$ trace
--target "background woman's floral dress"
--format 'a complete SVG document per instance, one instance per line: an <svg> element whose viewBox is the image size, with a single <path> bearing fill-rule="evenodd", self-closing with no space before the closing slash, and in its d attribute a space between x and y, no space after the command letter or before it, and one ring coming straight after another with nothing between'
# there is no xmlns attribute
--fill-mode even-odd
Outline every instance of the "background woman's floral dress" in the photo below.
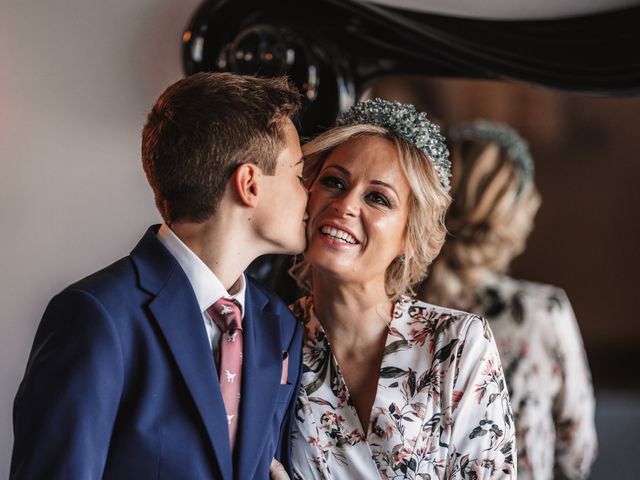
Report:
<svg viewBox="0 0 640 480"><path fill-rule="evenodd" d="M304 323L306 336L303 351L303 373L293 436L292 458L295 477L304 480L317 479L494 479L515 478L515 446L513 420L504 378L495 343L485 321L478 316L434 306L406 296L396 302L390 325L368 432L364 433L326 336L313 310L313 298L305 297L294 305L294 313Z"/></svg>
<svg viewBox="0 0 640 480"><path fill-rule="evenodd" d="M552 286L516 280L505 276L495 276L482 288L477 291L475 312L487 318L495 336L503 364L515 418L518 453L518 472L520 480L577 479L586 478L596 453L597 441L594 423L595 404L590 374L579 329L572 308L564 291Z"/></svg>

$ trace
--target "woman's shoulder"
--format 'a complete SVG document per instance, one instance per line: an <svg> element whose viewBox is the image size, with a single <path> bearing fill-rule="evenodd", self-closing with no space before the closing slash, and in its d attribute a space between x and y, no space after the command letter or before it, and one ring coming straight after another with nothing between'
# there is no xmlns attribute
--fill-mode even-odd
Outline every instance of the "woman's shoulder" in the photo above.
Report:
<svg viewBox="0 0 640 480"><path fill-rule="evenodd" d="M464 337L474 325L480 328L483 332L487 330L487 324L484 318L476 314L456 309L433 304L420 300L413 296L403 295L397 301L394 313L394 317L405 316L408 324L413 326L414 331L418 324L424 324L426 328L432 329L433 333L439 336L443 335L449 337Z"/></svg>
<svg viewBox="0 0 640 480"><path fill-rule="evenodd" d="M478 315L470 312L434 304L421 300L412 295L401 295L397 301L397 306L399 310L408 312L411 315L420 312L421 314L430 313L441 316L446 316L469 319L478 318Z"/></svg>

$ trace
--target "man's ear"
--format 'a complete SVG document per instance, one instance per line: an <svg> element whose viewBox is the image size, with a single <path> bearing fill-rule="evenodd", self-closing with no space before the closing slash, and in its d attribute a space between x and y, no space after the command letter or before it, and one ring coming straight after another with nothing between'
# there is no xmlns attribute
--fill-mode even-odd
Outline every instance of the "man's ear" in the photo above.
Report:
<svg viewBox="0 0 640 480"><path fill-rule="evenodd" d="M260 192L260 182L259 180L262 175L262 171L257 165L250 163L245 163L237 167L231 179L232 184L240 201L247 207L256 207L258 203L258 196Z"/></svg>

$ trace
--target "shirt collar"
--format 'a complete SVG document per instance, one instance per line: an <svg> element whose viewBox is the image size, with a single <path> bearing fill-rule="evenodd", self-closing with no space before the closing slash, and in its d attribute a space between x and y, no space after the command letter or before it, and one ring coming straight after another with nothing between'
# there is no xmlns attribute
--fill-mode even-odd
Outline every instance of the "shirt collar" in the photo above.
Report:
<svg viewBox="0 0 640 480"><path fill-rule="evenodd" d="M246 286L246 281L243 273L235 284L238 291L232 295L226 290L221 282L209 267L186 245L180 239L164 222L157 233L157 237L176 259L185 273L194 291L200 309L203 313L214 303L222 297L233 298L240 304L241 312L244 317Z"/></svg>

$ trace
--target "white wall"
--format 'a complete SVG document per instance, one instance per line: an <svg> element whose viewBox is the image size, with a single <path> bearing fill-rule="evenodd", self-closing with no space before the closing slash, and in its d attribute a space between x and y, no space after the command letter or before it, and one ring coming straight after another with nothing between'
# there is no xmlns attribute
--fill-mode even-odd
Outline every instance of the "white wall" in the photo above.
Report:
<svg viewBox="0 0 640 480"><path fill-rule="evenodd" d="M164 88L182 76L179 45L182 32L200 0L55 0L1 0L0 5L0 478L7 478L13 439L11 419L12 404L41 314L51 296L69 284L127 254L151 223L159 221L140 163L140 133L147 111Z"/></svg>

